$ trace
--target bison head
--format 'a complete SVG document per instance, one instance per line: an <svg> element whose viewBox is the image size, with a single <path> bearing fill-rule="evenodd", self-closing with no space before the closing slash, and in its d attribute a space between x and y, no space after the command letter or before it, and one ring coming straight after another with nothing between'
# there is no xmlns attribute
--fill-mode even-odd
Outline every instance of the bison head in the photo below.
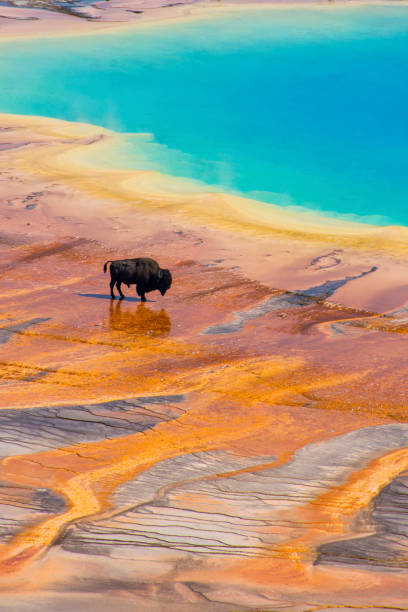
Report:
<svg viewBox="0 0 408 612"><path fill-rule="evenodd" d="M172 283L172 277L170 271L167 269L162 269L160 270L161 274L159 279L158 286L159 290L162 296L164 296L166 292L170 287Z"/></svg>

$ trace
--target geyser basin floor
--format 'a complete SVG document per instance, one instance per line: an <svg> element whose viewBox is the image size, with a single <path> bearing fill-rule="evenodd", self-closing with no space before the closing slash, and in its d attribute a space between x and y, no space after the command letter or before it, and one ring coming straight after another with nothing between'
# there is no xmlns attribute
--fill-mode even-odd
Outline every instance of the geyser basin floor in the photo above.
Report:
<svg viewBox="0 0 408 612"><path fill-rule="evenodd" d="M348 235L296 234L260 224L247 226L239 213L230 227L216 217L205 228L161 196L123 195L123 173L75 166L75 152L94 147L106 134L92 127L47 120L2 116L0 140L0 175L4 197L0 212L3 286L0 308L1 329L0 402L5 409L0 474L3 543L0 548L0 584L7 607L14 590L17 612L33 607L87 610L98 598L98 609L195 610L287 609L296 612L315 606L392 606L404 609L406 597L406 558L389 537L375 560L375 572L366 557L350 567L349 542L369 530L371 501L408 467L406 421L406 267L395 255L408 245L400 229L397 240L383 240L381 252L356 233L357 250L343 242ZM103 261L133 253L150 254L172 270L175 284L164 298L153 294L147 305L109 300ZM394 312L387 317L374 314L377 308ZM366 230L387 236L388 229Z"/></svg>
<svg viewBox="0 0 408 612"><path fill-rule="evenodd" d="M217 194L166 192L168 181L150 173L86 166L90 154L111 156L117 136L95 127L20 116L0 116L0 263L3 281L0 299L0 405L5 409L0 430L0 582L2 610L137 610L161 612L215 612L238 610L407 609L404 473L408 468L406 411L407 333L406 229L333 222ZM174 285L164 299L154 293L146 305L135 303L135 291L124 290L133 300L110 302L103 261L131 254L151 255L173 271Z"/></svg>

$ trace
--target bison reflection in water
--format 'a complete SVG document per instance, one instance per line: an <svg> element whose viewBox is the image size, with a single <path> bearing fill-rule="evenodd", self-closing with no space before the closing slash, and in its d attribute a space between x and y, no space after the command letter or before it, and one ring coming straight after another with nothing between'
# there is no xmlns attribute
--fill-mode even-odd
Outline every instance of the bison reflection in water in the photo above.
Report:
<svg viewBox="0 0 408 612"><path fill-rule="evenodd" d="M127 308L122 310L122 301L115 302L110 301L109 329L136 336L147 336L154 337L165 336L169 334L171 329L171 322L169 317L164 309L156 312L146 307L144 303L139 304L136 309L132 308Z"/></svg>

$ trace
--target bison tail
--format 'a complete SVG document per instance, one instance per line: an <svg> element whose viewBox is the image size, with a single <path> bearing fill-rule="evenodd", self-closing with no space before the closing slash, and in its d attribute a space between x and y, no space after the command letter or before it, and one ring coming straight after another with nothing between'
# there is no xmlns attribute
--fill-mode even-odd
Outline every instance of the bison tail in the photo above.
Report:
<svg viewBox="0 0 408 612"><path fill-rule="evenodd" d="M111 260L109 260L105 262L104 267L104 273L106 273L107 269L107 264L113 261Z"/></svg>

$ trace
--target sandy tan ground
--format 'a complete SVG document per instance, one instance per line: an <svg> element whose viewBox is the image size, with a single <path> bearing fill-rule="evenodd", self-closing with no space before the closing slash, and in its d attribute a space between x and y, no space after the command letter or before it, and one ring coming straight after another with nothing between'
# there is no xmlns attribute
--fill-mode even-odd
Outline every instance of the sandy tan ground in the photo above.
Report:
<svg viewBox="0 0 408 612"><path fill-rule="evenodd" d="M313 0L180 0L174 2L167 0L101 0L79 6L74 5L68 11L55 0L44 0L44 9L38 0L32 0L36 8L30 7L30 0L25 0L25 5L0 6L0 38L78 35L84 33L115 31L136 25L140 28L144 23L155 22L171 23L177 20L184 20L215 16L222 13L248 8L261 10L285 7L309 7L312 11L316 6L320 9L325 6L330 10L334 10L338 7L357 5L394 4L401 6L407 4L406 0L346 0L327 0L320 2ZM49 9L54 6L54 10Z"/></svg>

